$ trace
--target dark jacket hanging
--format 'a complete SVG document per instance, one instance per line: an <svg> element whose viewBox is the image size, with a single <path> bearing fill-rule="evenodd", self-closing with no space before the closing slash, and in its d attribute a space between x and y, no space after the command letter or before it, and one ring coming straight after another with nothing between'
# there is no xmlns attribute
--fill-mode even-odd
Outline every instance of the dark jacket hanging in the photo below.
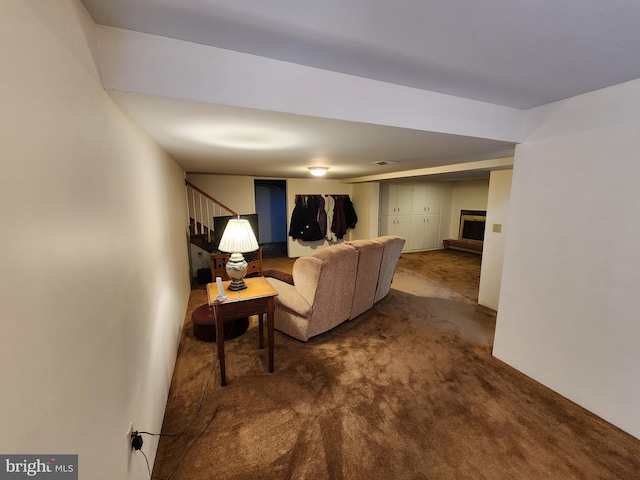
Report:
<svg viewBox="0 0 640 480"><path fill-rule="evenodd" d="M311 195L307 197L306 204L306 212L305 225L303 237L303 240L308 241L316 241L321 240L325 237L321 233L320 226L318 222L319 198L321 198L317 195Z"/></svg>
<svg viewBox="0 0 640 480"><path fill-rule="evenodd" d="M319 203L318 216L318 222L320 229L320 234L322 235L322 239L326 237L327 229L327 214L325 208L325 201L323 197L319 195L318 199Z"/></svg>
<svg viewBox="0 0 640 480"><path fill-rule="evenodd" d="M289 235L294 239L302 239L304 235L305 229L306 210L306 206L302 195L296 195L295 206L291 217Z"/></svg>
<svg viewBox="0 0 640 480"><path fill-rule="evenodd" d="M335 203L333 214L333 219L331 229L338 239L342 239L345 234L347 229L344 208L344 195L334 195Z"/></svg>
<svg viewBox="0 0 640 480"><path fill-rule="evenodd" d="M344 208L346 228L354 229L357 223L358 219L352 202L347 195L344 200Z"/></svg>
<svg viewBox="0 0 640 480"><path fill-rule="evenodd" d="M354 229L358 219L353 204L348 195L334 195L332 196L335 200L335 204L333 214L333 219L331 229L338 239L342 239L349 228Z"/></svg>

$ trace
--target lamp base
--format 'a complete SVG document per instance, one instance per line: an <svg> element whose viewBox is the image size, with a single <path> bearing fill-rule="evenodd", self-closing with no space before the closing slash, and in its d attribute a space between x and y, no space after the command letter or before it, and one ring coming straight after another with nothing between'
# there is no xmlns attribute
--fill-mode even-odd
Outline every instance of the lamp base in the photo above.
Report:
<svg viewBox="0 0 640 480"><path fill-rule="evenodd" d="M237 291L242 290L247 288L247 287L243 279L232 279L231 282L228 287L228 290L233 291Z"/></svg>
<svg viewBox="0 0 640 480"><path fill-rule="evenodd" d="M231 282L228 288L231 291L238 291L248 288L244 282L244 278L247 272L247 263L241 253L233 253L226 265L226 270Z"/></svg>

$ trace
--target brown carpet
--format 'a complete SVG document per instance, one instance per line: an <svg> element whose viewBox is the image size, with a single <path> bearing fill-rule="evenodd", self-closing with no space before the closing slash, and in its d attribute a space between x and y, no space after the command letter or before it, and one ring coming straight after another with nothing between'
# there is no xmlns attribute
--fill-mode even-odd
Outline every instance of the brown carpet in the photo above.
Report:
<svg viewBox="0 0 640 480"><path fill-rule="evenodd" d="M424 276L441 284L472 300L477 301L480 279L481 255L452 249L430 251L414 253L403 253L399 261L399 266L420 272Z"/></svg>
<svg viewBox="0 0 640 480"><path fill-rule="evenodd" d="M436 264L436 254L403 254L389 295L365 314L303 344L276 331L275 373L267 373L267 351L257 349L257 320L252 318L248 332L226 344L228 386L220 388L217 364L199 411L198 407L215 361L215 344L198 341L193 334L188 310L162 432L167 433L187 431L183 435L161 438L153 476L164 479L638 479L640 472L640 441L612 426L490 356L496 314L440 282L432 280L417 268L418 262ZM193 291L190 310L206 301L203 290Z"/></svg>

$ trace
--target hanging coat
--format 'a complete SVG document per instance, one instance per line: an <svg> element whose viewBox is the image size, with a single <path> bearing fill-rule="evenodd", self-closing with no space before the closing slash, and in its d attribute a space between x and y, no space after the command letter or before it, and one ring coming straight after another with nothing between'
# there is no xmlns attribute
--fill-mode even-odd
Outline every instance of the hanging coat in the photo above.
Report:
<svg viewBox="0 0 640 480"><path fill-rule="evenodd" d="M319 195L313 195L306 198L306 211L304 231L302 239L306 241L316 241L321 240L325 237L321 233L320 227L318 221L319 199Z"/></svg>
<svg viewBox="0 0 640 480"><path fill-rule="evenodd" d="M344 200L344 206L346 229L354 229L357 223L358 219L352 202L347 195Z"/></svg>
<svg viewBox="0 0 640 480"><path fill-rule="evenodd" d="M318 210L318 222L320 229L321 238L325 238L327 231L327 213L325 209L325 201L322 196L318 196L319 207Z"/></svg>
<svg viewBox="0 0 640 480"><path fill-rule="evenodd" d="M344 205L344 200L345 196L339 195L334 197L335 203L333 214L333 220L331 229L338 239L342 239L346 232L347 228L345 216Z"/></svg>
<svg viewBox="0 0 640 480"><path fill-rule="evenodd" d="M294 239L302 239L304 235L305 230L306 214L306 207L303 195L297 195L295 201L296 203L291 217L289 235Z"/></svg>
<svg viewBox="0 0 640 480"><path fill-rule="evenodd" d="M329 195L326 199L325 204L325 210L327 218L327 226L326 237L329 242L336 242L337 238L332 230L333 220L333 214L335 206L335 200L333 196Z"/></svg>

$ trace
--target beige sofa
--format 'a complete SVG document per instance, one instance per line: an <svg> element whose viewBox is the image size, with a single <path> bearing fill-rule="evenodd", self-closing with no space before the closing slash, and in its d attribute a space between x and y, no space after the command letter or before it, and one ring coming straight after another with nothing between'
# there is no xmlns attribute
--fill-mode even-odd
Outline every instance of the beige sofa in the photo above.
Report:
<svg viewBox="0 0 640 480"><path fill-rule="evenodd" d="M300 340L305 341L363 313L388 294L396 265L405 242L402 238L395 236L384 236L373 239L352 241L322 249L311 255L298 258L293 265L292 275L280 275L273 272L264 272L268 280L277 291L275 315L275 328L284 333Z"/></svg>

